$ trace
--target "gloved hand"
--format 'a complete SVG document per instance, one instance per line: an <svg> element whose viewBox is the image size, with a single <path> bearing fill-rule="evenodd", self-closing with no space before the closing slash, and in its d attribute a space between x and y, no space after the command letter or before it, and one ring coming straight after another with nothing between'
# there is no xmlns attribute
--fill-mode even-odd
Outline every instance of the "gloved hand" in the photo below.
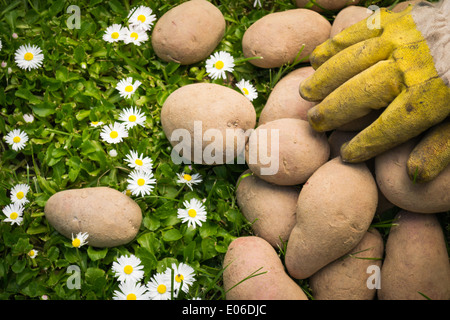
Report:
<svg viewBox="0 0 450 320"><path fill-rule="evenodd" d="M384 9L380 10L380 28L369 28L366 19L350 27L316 48L309 59L316 72L300 85L300 95L308 101L322 101L308 111L308 120L314 129L321 132L335 129L376 109L386 108L374 122L341 147L341 159L348 162L360 162L371 158L422 133L440 123L450 115L450 44L450 0L445 0L438 4L433 4L422 2L399 13L394 13ZM422 161L410 161L410 176L419 182L432 179L439 173L429 159L439 162L441 170L447 166L450 161L450 151L449 134L436 136L428 141L428 147L419 147ZM432 151L440 147L440 152ZM448 127L441 130L448 132Z"/></svg>

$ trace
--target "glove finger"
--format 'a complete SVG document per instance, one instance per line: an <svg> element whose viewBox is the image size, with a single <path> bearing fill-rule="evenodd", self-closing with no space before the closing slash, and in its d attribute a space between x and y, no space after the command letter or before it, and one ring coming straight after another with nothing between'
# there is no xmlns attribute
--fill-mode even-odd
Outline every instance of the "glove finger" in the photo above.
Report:
<svg viewBox="0 0 450 320"><path fill-rule="evenodd" d="M443 84L441 79L435 78L421 85L411 87L401 93L372 124L363 130L349 142L342 145L341 150L341 158L347 162L359 162L367 160L385 151L410 139L417 136L429 128L443 121L450 114L450 90Z"/></svg>
<svg viewBox="0 0 450 320"><path fill-rule="evenodd" d="M326 97L323 101L312 108L307 113L310 124L316 131L323 132L335 129L354 120L364 116L374 109L379 109L388 106L400 93L403 87L402 80L402 75L393 60L387 60L379 62L346 82Z"/></svg>
<svg viewBox="0 0 450 320"><path fill-rule="evenodd" d="M408 174L411 180L420 183L432 181L435 178L450 164L450 119L432 128L416 146L411 153L407 163Z"/></svg>
<svg viewBox="0 0 450 320"><path fill-rule="evenodd" d="M356 44L337 54L331 58L319 68L315 72L312 76L303 81L300 85L299 91L301 96L306 100L311 101L320 101L345 82L378 62L387 59L393 50L392 44L380 38L372 38Z"/></svg>
<svg viewBox="0 0 450 320"><path fill-rule="evenodd" d="M380 36L382 34L384 25L390 21L398 15L382 8L378 13L375 13L371 16L348 27L336 35L332 38L317 46L310 56L310 62L314 69L316 69L337 53L357 43ZM372 22L376 17L379 22L379 26L373 25ZM378 16L374 15L378 14Z"/></svg>

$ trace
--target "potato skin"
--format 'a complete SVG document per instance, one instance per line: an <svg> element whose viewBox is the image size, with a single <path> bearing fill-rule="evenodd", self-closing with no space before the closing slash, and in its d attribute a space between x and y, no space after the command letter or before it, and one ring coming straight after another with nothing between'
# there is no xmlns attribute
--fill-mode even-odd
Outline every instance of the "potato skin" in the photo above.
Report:
<svg viewBox="0 0 450 320"><path fill-rule="evenodd" d="M223 15L219 9L209 2L204 0L192 0L183 3L171 9L158 19L154 27L151 38L153 48L157 56L161 59L168 62L172 61L184 65L194 64L207 58L215 49L224 36L226 24Z"/></svg>
<svg viewBox="0 0 450 320"><path fill-rule="evenodd" d="M340 11L336 16L335 20L333 21L330 33L330 38L332 38L339 33L348 27L368 17L372 14L372 11L364 7L358 6L353 6L353 5L345 8Z"/></svg>
<svg viewBox="0 0 450 320"><path fill-rule="evenodd" d="M450 194L449 190L450 182L450 165L445 169L433 180L429 182L419 183L415 183L409 178L407 170L407 162L410 154L417 142L418 141L414 139L400 145L380 155L375 158L375 171L377 183L381 191L388 200L395 205L407 211L418 212L423 214L444 212L450 210Z"/></svg>
<svg viewBox="0 0 450 320"><path fill-rule="evenodd" d="M296 222L296 208L299 191L296 187L286 186L280 186L268 183L253 174L249 176L244 175L251 174L251 170L247 170L240 176L236 192L236 197L238 205L243 214L252 225L252 229L256 236L258 236L266 240L275 248L281 247L283 242L288 240L290 233Z"/></svg>
<svg viewBox="0 0 450 320"><path fill-rule="evenodd" d="M249 167L252 172L265 181L279 185L296 185L304 183L313 173L317 169L329 159L329 145L325 134L316 132L312 129L307 121L299 119L288 118L284 118L268 122L260 126L250 135L249 140L246 146L246 160ZM262 171L268 168L273 164L265 164L259 156L260 151L265 157L264 146L267 146L268 153L269 157L274 159L274 162L278 161L278 170L272 174L267 174ZM276 132L278 132L278 141L276 138ZM276 152L276 146L278 146L278 155ZM271 151L273 145L275 150Z"/></svg>
<svg viewBox="0 0 450 320"><path fill-rule="evenodd" d="M381 287L377 292L379 300L421 300L426 299L421 293L433 300L450 300L450 267L448 254L442 228L435 214L427 214L415 213L402 210L397 214L395 224L390 230L386 245L386 254L381 271Z"/></svg>
<svg viewBox="0 0 450 320"><path fill-rule="evenodd" d="M330 34L331 24L322 16L316 12L306 9L292 9L286 11L270 13L253 23L245 32L242 41L243 51L245 58L254 57L262 57L262 59L252 59L249 62L258 67L265 68L270 68L281 67L283 64L292 63L304 44L305 46L299 58L306 58L315 48L315 47L328 39Z"/></svg>
<svg viewBox="0 0 450 320"><path fill-rule="evenodd" d="M196 144L200 145L203 152L207 146L213 143L205 138L206 131L210 129L215 129L219 130L223 138L223 150L226 151L228 145L230 154L232 151L235 157L243 151L248 137L245 139L245 131L255 128L256 122L256 112L251 102L242 94L230 88L216 84L210 83L196 83L183 86L171 93L164 103L161 112L161 124L166 136L170 141L173 131L179 129L184 129L188 131L191 139L191 154L182 155L184 158L192 162L206 164L222 164L226 162L226 154L215 163L206 163L204 157L201 159L194 158L194 149ZM226 136L227 129L236 133L243 141L242 146L237 145L231 141L227 141ZM202 137L195 138L195 122L200 121ZM172 146L178 145L179 141L171 141Z"/></svg>
<svg viewBox="0 0 450 320"><path fill-rule="evenodd" d="M378 231L372 228L368 230L358 245L347 254L327 265L314 274L309 279L309 283L315 300L373 300L376 295L376 288L369 288L367 282L372 272L368 267L375 266L381 269L384 247L383 239ZM373 258L378 260L366 259L363 258Z"/></svg>
<svg viewBox="0 0 450 320"><path fill-rule="evenodd" d="M359 4L360 0L316 0L315 2L322 7L328 10L339 10L345 7L346 6ZM309 0L295 0L296 5L300 8L304 8L309 2ZM319 7L315 5L313 5L310 9L318 12L322 12L323 10Z"/></svg>
<svg viewBox="0 0 450 320"><path fill-rule="evenodd" d="M277 83L271 92L265 105L261 112L259 119L259 125L275 120L283 118L295 118L305 120L307 120L307 111L317 103L305 100L300 96L298 88L300 83L314 73L314 68L310 67L302 67L290 72Z"/></svg>
<svg viewBox="0 0 450 320"><path fill-rule="evenodd" d="M304 292L286 273L283 265L275 250L268 242L261 238L253 236L239 237L231 242L225 255L223 266L225 269L223 273L223 283L227 300L308 300ZM257 274L266 272L246 280L235 286L238 283L253 273Z"/></svg>
<svg viewBox="0 0 450 320"><path fill-rule="evenodd" d="M285 256L285 263L289 274L296 279L306 279L331 262L347 253L359 243L368 229L376 211L378 194L376 184L372 175L364 163L353 164L343 163L339 156L319 167L302 187L297 204L297 222L290 235Z"/></svg>
<svg viewBox="0 0 450 320"><path fill-rule="evenodd" d="M142 220L142 213L139 205L130 198L121 192L111 188L105 187L92 187L94 188L71 189L58 192L51 196L46 203L44 210L47 221L61 234L70 239L79 232L87 232L89 236L87 240L89 245L95 247L112 247L126 244L133 240L138 233Z"/></svg>

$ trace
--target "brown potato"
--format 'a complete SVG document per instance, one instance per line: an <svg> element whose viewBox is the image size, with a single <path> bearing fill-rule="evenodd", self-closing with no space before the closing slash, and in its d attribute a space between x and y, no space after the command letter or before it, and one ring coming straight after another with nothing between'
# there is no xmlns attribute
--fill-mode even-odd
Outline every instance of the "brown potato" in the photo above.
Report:
<svg viewBox="0 0 450 320"><path fill-rule="evenodd" d="M347 253L359 243L368 229L376 211L378 194L375 181L367 166L363 163L354 164L344 163L338 157L329 161L318 169L313 174L303 186L298 199L296 216L297 222L290 235L286 251L285 262L289 274L296 279L306 279L326 265Z"/></svg>
<svg viewBox="0 0 450 320"><path fill-rule="evenodd" d="M245 57L262 57L262 59L253 59L248 61L257 67L266 68L273 68L294 62L295 59L302 48L304 46L299 58L306 58L302 61L309 61L307 58L316 46L327 40L329 37L331 25L325 18L316 12L306 9L293 9L280 12L275 12L267 15L258 20L249 27L244 34L242 41L243 51Z"/></svg>
<svg viewBox="0 0 450 320"><path fill-rule="evenodd" d="M243 214L252 225L252 229L256 235L266 240L275 248L281 247L288 240L290 233L296 222L296 209L299 192L297 188L290 186L280 186L268 183L252 174L250 170L246 170L241 176L238 182L238 186L236 192L236 197L238 205Z"/></svg>
<svg viewBox="0 0 450 320"><path fill-rule="evenodd" d="M223 283L227 300L308 300L304 292L286 273L283 265L276 251L268 242L261 238L252 236L238 238L231 242L224 259L223 266L225 269L223 273ZM246 279L253 275L257 276Z"/></svg>
<svg viewBox="0 0 450 320"><path fill-rule="evenodd" d="M348 27L370 16L374 12L364 7L351 5L345 8L340 11L336 16L335 20L333 21L330 33L330 38L332 38L339 33Z"/></svg>
<svg viewBox="0 0 450 320"><path fill-rule="evenodd" d="M407 171L407 160L417 141L411 140L388 151L380 155L375 158L375 171L377 183L381 191L390 202L403 209L409 211L423 213L435 213L444 212L450 210L450 165L445 169L432 181L423 183L414 183L409 177Z"/></svg>
<svg viewBox="0 0 450 320"><path fill-rule="evenodd" d="M279 185L295 185L304 183L313 173L317 169L329 159L329 145L325 134L314 131L307 121L299 119L284 118L268 122L256 128L251 134L248 141L245 154L247 163L252 172L265 181Z"/></svg>
<svg viewBox="0 0 450 320"><path fill-rule="evenodd" d="M318 12L322 12L323 8L327 10L333 10L331 11L339 10L345 7L346 6L359 4L360 0L315 0L316 5L310 6L311 3L310 0L295 0L296 5L300 8L304 8L306 6L311 9Z"/></svg>
<svg viewBox="0 0 450 320"><path fill-rule="evenodd" d="M224 36L226 24L223 15L219 9L209 2L204 0L192 0L183 3L167 11L156 23L151 36L152 46L157 56L161 59L168 62L172 61L184 65L194 64L207 58L215 49Z"/></svg>
<svg viewBox="0 0 450 320"><path fill-rule="evenodd" d="M259 120L259 125L281 118L295 118L305 120L307 120L307 111L317 103L304 100L299 93L299 84L314 73L314 68L310 67L303 67L290 72L277 83L271 92L265 105L261 112Z"/></svg>
<svg viewBox="0 0 450 320"><path fill-rule="evenodd" d="M172 152L172 160L187 163L193 162L211 165L232 162L244 150L248 135L246 131L254 128L256 124L256 112L251 102L242 94L225 86L209 83L197 83L183 86L171 93L164 103L161 112L161 123L165 134L174 148ZM184 159L177 159L178 154L182 155Z"/></svg>
<svg viewBox="0 0 450 320"><path fill-rule="evenodd" d="M390 230L386 245L386 253L381 272L381 286L378 292L378 299L383 300L421 300L426 299L423 295L433 300L450 300L450 267L448 254L442 228L435 214L424 214L401 211L397 214L394 224Z"/></svg>
<svg viewBox="0 0 450 320"><path fill-rule="evenodd" d="M309 283L315 300L373 300L376 295L376 287L369 278L374 271L377 272L381 269L384 247L383 239L378 231L372 228L368 230L358 245L347 254L327 265L314 274L309 279Z"/></svg>
<svg viewBox="0 0 450 320"><path fill-rule="evenodd" d="M73 189L61 191L56 193L49 198L44 209L46 220L60 233L69 239L73 236L80 232L87 232L89 236L87 240L90 246L99 247L112 247L126 244L133 240L139 231L142 219L142 213L138 204L129 197L125 195L121 192L107 187L92 187L94 188Z"/></svg>

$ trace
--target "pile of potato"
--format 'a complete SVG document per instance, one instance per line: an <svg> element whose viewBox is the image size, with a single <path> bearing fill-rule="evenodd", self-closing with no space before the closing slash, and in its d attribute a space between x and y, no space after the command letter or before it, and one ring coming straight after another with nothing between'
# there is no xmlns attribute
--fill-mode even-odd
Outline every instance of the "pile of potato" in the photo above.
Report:
<svg viewBox="0 0 450 320"><path fill-rule="evenodd" d="M450 299L450 267L444 234L436 214L450 210L450 166L430 183L413 184L406 173L406 161L415 141L410 141L367 162L357 164L343 163L339 156L339 147L379 116L376 112L328 133L318 133L311 128L305 114L315 104L301 99L298 89L301 82L315 72L308 66L298 68L282 78L273 89L258 120L249 102L236 96L233 90L213 84L194 84L178 89L167 100L162 109L161 119L164 130L169 139L175 130L181 128L193 133L196 120L207 124L206 129L217 129L220 133L232 127L242 134L255 127L246 138L244 153L248 168L237 181L236 196L239 207L252 226L254 235L237 238L230 245L224 259L223 283L227 299L350 299L354 300L379 299ZM298 9L268 14L248 28L242 39L243 54L247 57L262 56L249 62L260 68L277 68L294 61L301 50L300 58L307 57L318 45L347 27L371 15L366 8L354 6L360 1L340 0L316 0L317 5L330 10L340 10L332 25L320 13L320 7L303 8L308 1L296 0ZM164 55L168 61L189 62L206 57L215 47L223 34L222 17L203 0L187 1L219 15L210 23L211 37L196 37L204 26L197 17L188 21L162 20L155 27L155 31L167 35L154 40L155 52ZM200 51L193 60L181 56L185 50L167 43L173 23L184 23L192 40L209 42L195 46ZM375 217L391 207L399 210L387 237L371 226ZM190 145L197 144L203 152L211 142L193 134ZM306 279L313 296L307 296L298 283ZM224 150L232 149L237 155L244 147L234 144L224 144ZM266 174L274 163L268 163L267 158L278 161L276 171ZM195 160L194 154L183 154L186 158L205 164L202 159ZM179 146L180 141L171 141L174 146ZM163 28L162 23L168 24L167 30ZM225 160L221 154L217 160Z"/></svg>

